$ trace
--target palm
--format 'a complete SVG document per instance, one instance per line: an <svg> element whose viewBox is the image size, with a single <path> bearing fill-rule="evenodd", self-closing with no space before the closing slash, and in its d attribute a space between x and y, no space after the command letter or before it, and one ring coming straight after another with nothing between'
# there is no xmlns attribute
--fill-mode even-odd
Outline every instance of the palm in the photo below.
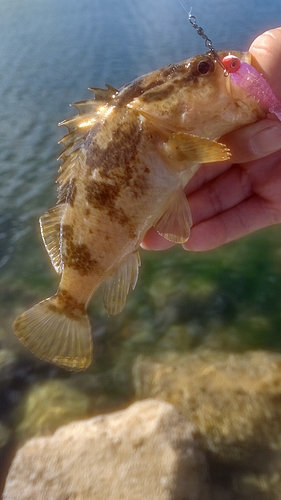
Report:
<svg viewBox="0 0 281 500"><path fill-rule="evenodd" d="M263 227L281 222L281 152L279 151L263 159L237 164L218 165L210 164L203 166L186 190L192 211L194 225L191 232L191 236L185 247L194 250L207 250L243 236Z"/></svg>

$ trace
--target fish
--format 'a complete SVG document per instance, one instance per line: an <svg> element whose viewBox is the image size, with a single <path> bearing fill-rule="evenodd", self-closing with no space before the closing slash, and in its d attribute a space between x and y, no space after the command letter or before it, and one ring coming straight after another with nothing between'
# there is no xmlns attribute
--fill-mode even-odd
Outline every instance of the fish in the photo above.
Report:
<svg viewBox="0 0 281 500"><path fill-rule="evenodd" d="M19 316L13 323L14 331L22 343L36 356L67 370L83 371L91 364L93 356L93 337L87 311L88 303L99 287L103 285L103 302L108 315L114 315L123 311L129 291L136 286L140 264L139 247L146 232L153 226L166 240L179 244L188 241L192 219L184 188L187 183L203 164L229 160L231 152L219 139L223 135L266 116L266 110L240 85L235 84L212 55L207 52L141 76L118 90L108 84L104 89L92 88L93 98L74 104L79 113L59 124L67 127L68 132L60 141L64 147L58 179L58 200L56 206L45 213L39 220L44 244L54 269L61 277L57 292L51 297L38 303ZM231 51L232 56L251 64L251 57L248 52ZM219 51L220 60L228 55L229 51Z"/></svg>

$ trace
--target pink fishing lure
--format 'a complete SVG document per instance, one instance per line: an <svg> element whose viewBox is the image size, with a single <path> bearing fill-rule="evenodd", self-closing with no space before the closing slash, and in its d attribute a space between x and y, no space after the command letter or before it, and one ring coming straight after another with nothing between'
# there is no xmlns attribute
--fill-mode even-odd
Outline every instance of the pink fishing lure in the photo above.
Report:
<svg viewBox="0 0 281 500"><path fill-rule="evenodd" d="M233 82L241 87L259 103L260 103L261 107L267 109L270 113L274 113L281 122L281 103L273 93L270 86L262 75L251 65L245 62L241 62L240 59L232 55L228 55L221 60L223 64Z"/></svg>

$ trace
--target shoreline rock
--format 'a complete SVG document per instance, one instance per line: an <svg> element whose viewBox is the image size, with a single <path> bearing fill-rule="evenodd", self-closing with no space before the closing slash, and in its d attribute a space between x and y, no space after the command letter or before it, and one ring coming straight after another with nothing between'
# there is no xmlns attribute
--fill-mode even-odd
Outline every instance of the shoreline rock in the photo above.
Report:
<svg viewBox="0 0 281 500"><path fill-rule="evenodd" d="M133 404L124 410L82 421L75 422L60 428L51 437L32 438L17 452L9 472L4 491L3 500L29 500L34 497L43 500L94 500L208 500L207 469L205 458L200 448L200 443L195 426L191 424L170 404L150 399Z"/></svg>

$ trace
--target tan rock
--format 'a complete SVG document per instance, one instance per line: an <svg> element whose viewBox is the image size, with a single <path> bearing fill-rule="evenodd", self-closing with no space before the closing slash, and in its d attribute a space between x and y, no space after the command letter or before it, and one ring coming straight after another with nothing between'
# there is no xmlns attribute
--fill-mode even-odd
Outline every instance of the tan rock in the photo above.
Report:
<svg viewBox="0 0 281 500"><path fill-rule="evenodd" d="M27 442L17 453L7 478L3 500L29 500L33 499L48 500L181 500L208 500L206 481L206 466L204 457L199 449L195 428L169 404L152 400L146 400L134 404L125 410L83 421L75 422L59 429L50 437L34 438Z"/></svg>

